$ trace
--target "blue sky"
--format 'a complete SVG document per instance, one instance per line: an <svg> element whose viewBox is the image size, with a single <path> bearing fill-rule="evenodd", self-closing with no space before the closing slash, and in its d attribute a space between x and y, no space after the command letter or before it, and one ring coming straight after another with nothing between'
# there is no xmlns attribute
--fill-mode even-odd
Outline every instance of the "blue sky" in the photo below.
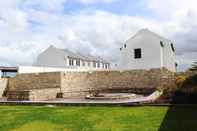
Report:
<svg viewBox="0 0 197 131"><path fill-rule="evenodd" d="M119 55L118 50L122 43L142 28L147 28L174 41L177 52L177 61L179 64L179 70L184 70L188 68L193 61L197 61L197 39L195 34L197 34L196 28L197 26L197 10L195 6L197 2L194 0L187 1L185 0L107 0L8 0L0 2L0 65L14 66L19 65L31 65L35 60L38 54L51 45L61 48L68 48L72 50L88 53L101 56L114 63L117 63Z"/></svg>
<svg viewBox="0 0 197 131"><path fill-rule="evenodd" d="M85 5L81 3L75 1L75 2L70 1L70 2L64 4L64 13L74 12L78 12L85 9L97 10L101 10L113 13L120 15L123 15L140 16L138 15L147 17L145 16L147 16L146 12L149 10L142 4L145 4L141 1L143 0L126 0L120 1L121 0L110 3L101 3L89 5Z"/></svg>

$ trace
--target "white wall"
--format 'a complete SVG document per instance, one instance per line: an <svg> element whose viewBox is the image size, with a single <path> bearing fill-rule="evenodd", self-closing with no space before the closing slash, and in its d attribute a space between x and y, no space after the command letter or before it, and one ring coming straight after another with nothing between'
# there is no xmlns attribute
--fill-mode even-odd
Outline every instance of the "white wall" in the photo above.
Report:
<svg viewBox="0 0 197 131"><path fill-rule="evenodd" d="M85 66L82 65L82 60L80 60L80 66L77 66L76 63L76 59L73 59L73 66L71 66L69 65L69 61L68 54L64 51L56 48L52 46L51 46L47 49L37 57L37 61L33 64L33 66L44 67L62 68L74 69L102 69L102 67L98 68L97 67L95 68L93 66L93 62L91 62L89 63L92 65L88 66L87 61Z"/></svg>
<svg viewBox="0 0 197 131"><path fill-rule="evenodd" d="M121 67L124 69L144 69L159 68L161 67L161 63L160 48L160 42L157 38L153 37L149 34L145 32L140 32L140 35L137 35L132 38L125 43L127 47L125 49L123 44L121 54ZM134 56L134 49L136 49L137 48L141 48L142 58L138 59L135 59Z"/></svg>
<svg viewBox="0 0 197 131"><path fill-rule="evenodd" d="M105 70L106 72L106 69L96 69L80 68L75 68L71 69L65 68L60 68L44 67L28 66L19 66L18 69L18 74L21 74L34 73L50 72L82 72L97 71L103 71Z"/></svg>
<svg viewBox="0 0 197 131"><path fill-rule="evenodd" d="M51 72L64 71L64 68L57 68L47 67L43 67L29 66L19 66L18 68L18 72L19 74L30 73L34 73L47 72Z"/></svg>
<svg viewBox="0 0 197 131"><path fill-rule="evenodd" d="M165 44L164 48L163 51L164 49L163 56L163 67L165 67L171 71L175 72L176 71L175 60L175 52L173 52L171 47L171 43L168 42L168 44Z"/></svg>
<svg viewBox="0 0 197 131"><path fill-rule="evenodd" d="M171 42L168 40L164 38L160 37L153 33L147 30L141 30L133 37L124 43L122 47L122 51L120 51L121 56L120 57L120 69L126 70L131 69L148 69L165 67L170 70L173 71L175 71L175 65L174 67L175 59L175 55L170 46ZM134 56L134 49L138 49L136 48L141 48L142 58L138 59L135 59ZM160 44L160 41L163 41L164 44L166 44L168 45L163 48L163 50ZM124 44L126 44L126 48L125 49Z"/></svg>
<svg viewBox="0 0 197 131"><path fill-rule="evenodd" d="M67 60L63 51L61 52L57 50L57 49L51 46L52 47L50 47L38 56L37 59L36 63L32 64L35 66L50 67L60 68L63 68L67 67Z"/></svg>

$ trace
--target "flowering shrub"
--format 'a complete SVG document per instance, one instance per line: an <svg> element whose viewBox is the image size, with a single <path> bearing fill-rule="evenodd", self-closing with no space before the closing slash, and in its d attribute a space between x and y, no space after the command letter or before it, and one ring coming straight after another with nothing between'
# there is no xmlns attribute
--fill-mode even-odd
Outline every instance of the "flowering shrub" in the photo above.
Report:
<svg viewBox="0 0 197 131"><path fill-rule="evenodd" d="M186 76L179 76L175 78L175 82L178 88L184 87L183 86L183 85L185 81L187 78Z"/></svg>

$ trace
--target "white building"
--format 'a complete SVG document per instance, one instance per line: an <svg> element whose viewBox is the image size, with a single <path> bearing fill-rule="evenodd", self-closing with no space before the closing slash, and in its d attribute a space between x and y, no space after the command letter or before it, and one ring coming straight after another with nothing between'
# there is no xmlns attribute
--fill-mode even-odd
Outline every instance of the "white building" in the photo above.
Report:
<svg viewBox="0 0 197 131"><path fill-rule="evenodd" d="M145 69L160 68L164 67L171 71L175 72L176 70L175 57L175 50L173 44L173 42L152 32L147 29L142 29L135 35L125 42L120 49L120 55L121 53L120 60L120 68L124 70L137 69Z"/></svg>
<svg viewBox="0 0 197 131"><path fill-rule="evenodd" d="M70 51L66 49L60 49L53 47L55 46L51 46L48 48L38 56L36 61L33 65L33 66L44 67L61 68L78 69L102 69L100 70L106 69L110 69L110 63L104 60L100 57L96 57L88 55L84 55L80 53L75 53Z"/></svg>

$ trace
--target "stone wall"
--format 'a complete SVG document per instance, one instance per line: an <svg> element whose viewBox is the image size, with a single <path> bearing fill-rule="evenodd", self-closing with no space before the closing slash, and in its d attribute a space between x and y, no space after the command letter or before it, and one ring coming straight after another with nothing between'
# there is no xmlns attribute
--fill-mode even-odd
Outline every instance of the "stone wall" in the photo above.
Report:
<svg viewBox="0 0 197 131"><path fill-rule="evenodd" d="M34 101L39 101L52 100L56 99L57 95L57 93L61 92L60 91L59 88L47 88L43 89L39 89L31 90L29 98L29 100Z"/></svg>
<svg viewBox="0 0 197 131"><path fill-rule="evenodd" d="M61 77L60 73L56 72L52 72L50 73L46 73L28 74L20 74L13 78L11 78L9 79L8 90L7 94L8 100L25 100L38 101L55 99L58 92L60 92L61 82Z"/></svg>
<svg viewBox="0 0 197 131"><path fill-rule="evenodd" d="M0 78L0 98L2 98L5 90L6 90L7 86L8 80L7 78Z"/></svg>
<svg viewBox="0 0 197 131"><path fill-rule="evenodd" d="M25 101L23 100L28 101L41 101L52 100L56 99L57 93L59 93L60 89L59 91L59 88L48 88L44 89L38 89L18 91L17 90L13 91L8 91L7 96L9 101L21 100Z"/></svg>
<svg viewBox="0 0 197 131"><path fill-rule="evenodd" d="M45 73L29 74L20 74L13 78L10 78L9 81L9 91L15 91L15 90L19 91L26 90L41 89L56 88L60 88L61 84L60 86L61 80L60 73L56 72L52 73Z"/></svg>
<svg viewBox="0 0 197 131"><path fill-rule="evenodd" d="M16 92L24 91L28 91L28 99L36 101L37 100L44 100L55 99L56 95L61 92L65 98L72 97L83 97L91 92L100 91L106 91L106 90L110 91L116 90L121 92L122 91L142 89L152 90L157 88L164 87L168 87L173 86L174 80L174 74L170 72L165 69L154 69L152 70L142 70L122 71L124 72L116 71L104 71L82 72L64 72L50 73L28 74L20 74L15 77L9 80L8 93L10 97L17 98ZM14 91L15 92L15 96L12 95Z"/></svg>
<svg viewBox="0 0 197 131"><path fill-rule="evenodd" d="M158 88L168 87L175 86L174 83L174 74L165 69L155 69L151 70L142 70L122 71L124 72L116 71L107 71L87 72L79 72L61 73L62 77L61 86L61 91L63 92L64 96L65 97L78 96L76 95L82 96L87 94L92 91L106 91L106 90L110 91L118 90L116 91L122 92L122 90L130 90L134 89L137 90L148 89L152 90Z"/></svg>

